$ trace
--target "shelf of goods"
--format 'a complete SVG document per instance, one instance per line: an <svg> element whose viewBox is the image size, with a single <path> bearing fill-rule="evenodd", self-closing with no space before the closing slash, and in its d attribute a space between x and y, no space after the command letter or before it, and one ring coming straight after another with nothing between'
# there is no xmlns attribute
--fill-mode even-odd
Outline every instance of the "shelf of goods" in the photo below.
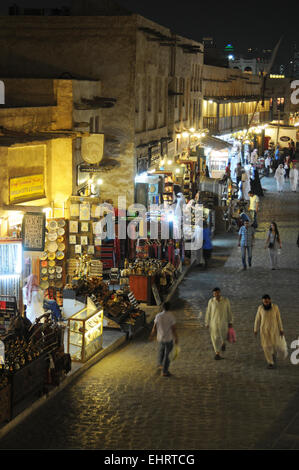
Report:
<svg viewBox="0 0 299 470"><path fill-rule="evenodd" d="M16 297L7 295L0 295L0 331L5 331L7 328L11 320L15 315L17 311L17 304Z"/></svg>
<svg viewBox="0 0 299 470"><path fill-rule="evenodd" d="M144 326L145 320L145 313L139 308L138 303L131 301L130 292L127 285L123 287L124 290L111 291L108 283L98 278L79 279L75 286L67 285L64 291L64 300L72 299L74 303L81 302L85 305L92 304L95 308L99 310L103 309L103 328L115 328L126 332L129 331L134 332ZM73 315L70 315L69 320L73 319Z"/></svg>
<svg viewBox="0 0 299 470"><path fill-rule="evenodd" d="M133 336L145 326L146 322L145 312L139 308L138 303L130 291L126 290L127 291L118 290L112 294L108 301L105 302L104 309L104 318L108 328L117 328L126 333L130 339Z"/></svg>
<svg viewBox="0 0 299 470"><path fill-rule="evenodd" d="M86 307L73 315L68 320L68 351L73 361L78 362L85 362L102 349L103 319L103 308L97 309Z"/></svg>
<svg viewBox="0 0 299 470"><path fill-rule="evenodd" d="M39 275L40 279L40 285L45 291L45 297L51 300L55 300L60 307L62 304L62 288L66 281L66 255L68 247L67 236L68 228L66 219L60 218L52 218L47 221L47 230L45 242L45 249L40 258L40 271Z"/></svg>
<svg viewBox="0 0 299 470"><path fill-rule="evenodd" d="M0 364L0 423L11 419L20 413L46 392L47 383L50 363L50 358L59 351L60 356L64 358L63 345L63 328L59 326L50 320L43 323L37 323L33 325L23 317L19 315L13 319L6 334L0 336L0 339L4 345L4 364Z"/></svg>
<svg viewBox="0 0 299 470"><path fill-rule="evenodd" d="M136 258L135 263L131 264L128 270L129 282L130 289L134 295L137 301L144 302L151 305L156 303L153 292L153 290L156 286L160 292L166 291L173 282L174 278L176 275L176 269L172 264L166 261L148 258L143 260Z"/></svg>

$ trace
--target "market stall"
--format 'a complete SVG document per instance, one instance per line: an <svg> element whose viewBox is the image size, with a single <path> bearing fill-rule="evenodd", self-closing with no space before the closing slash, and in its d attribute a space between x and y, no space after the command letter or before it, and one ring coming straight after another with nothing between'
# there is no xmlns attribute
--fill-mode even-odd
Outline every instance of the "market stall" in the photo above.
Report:
<svg viewBox="0 0 299 470"><path fill-rule="evenodd" d="M52 387L58 385L61 380L71 369L69 354L64 354L64 328L51 320L50 315L45 315L33 324L18 313L12 319L5 333L0 336L0 345L2 346L0 354L0 401L1 405L0 424L4 423L18 415Z"/></svg>
<svg viewBox="0 0 299 470"><path fill-rule="evenodd" d="M145 313L139 306L138 302L133 302L130 291L126 285L122 289L114 290L110 289L109 281L105 281L99 278L94 278L87 276L72 280L72 284L65 285L64 294L64 301L72 298L74 303L78 302L85 307L69 317L70 333L78 333L80 327L82 335L75 335L77 339L75 346L79 346L78 351L81 356L77 356L77 360L84 361L87 356L84 352L84 343L83 345L84 336L91 328L87 323L94 322L94 329L93 333L96 346L93 350L93 354L99 350L101 340L100 336L105 334L105 328L116 328L124 332L128 333L128 336L132 336L145 326ZM81 321L82 327L78 326ZM91 338L87 338L89 342Z"/></svg>

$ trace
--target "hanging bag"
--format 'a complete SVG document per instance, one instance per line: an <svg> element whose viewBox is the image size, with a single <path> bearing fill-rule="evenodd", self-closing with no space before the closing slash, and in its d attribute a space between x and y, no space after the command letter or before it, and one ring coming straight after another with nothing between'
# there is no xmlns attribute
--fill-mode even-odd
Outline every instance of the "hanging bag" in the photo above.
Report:
<svg viewBox="0 0 299 470"><path fill-rule="evenodd" d="M277 354L277 358L285 360L288 356L288 349L286 341L285 336L280 336L278 342L276 346Z"/></svg>
<svg viewBox="0 0 299 470"><path fill-rule="evenodd" d="M236 341L236 334L234 329L232 328L234 327L229 327L228 330L227 340L231 343L235 343Z"/></svg>

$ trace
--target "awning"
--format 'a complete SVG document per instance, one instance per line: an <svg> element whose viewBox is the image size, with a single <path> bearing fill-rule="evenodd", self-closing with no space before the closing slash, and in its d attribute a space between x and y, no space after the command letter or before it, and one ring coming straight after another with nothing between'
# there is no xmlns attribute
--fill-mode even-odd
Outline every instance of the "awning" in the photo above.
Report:
<svg viewBox="0 0 299 470"><path fill-rule="evenodd" d="M201 144L205 147L210 147L216 150L222 150L228 148L233 148L233 145L221 139L215 137L209 136L205 136L205 137L201 139Z"/></svg>

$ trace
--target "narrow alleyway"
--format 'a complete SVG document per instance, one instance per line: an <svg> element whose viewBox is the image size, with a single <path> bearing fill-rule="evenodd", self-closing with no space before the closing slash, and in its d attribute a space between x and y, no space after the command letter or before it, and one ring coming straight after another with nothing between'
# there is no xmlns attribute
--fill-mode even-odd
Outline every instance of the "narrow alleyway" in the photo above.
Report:
<svg viewBox="0 0 299 470"><path fill-rule="evenodd" d="M100 361L29 417L0 441L0 449L119 449L132 450L145 449L162 450L288 448L299 446L299 426L288 433L284 432L289 420L299 412L299 366L292 365L289 359L279 363L276 370L267 370L259 339L253 335L254 318L263 294L268 293L280 308L285 334L288 344L299 337L298 283L299 279L299 250L296 244L299 228L299 193L291 193L286 183L287 192L277 195L273 179L265 179L261 180L267 191L261 203L252 268L241 272L241 262L236 233L220 234L215 237L213 258L209 269L193 268L180 286L172 303L177 320L181 355L171 366L172 377L164 378L158 375L156 369L156 343L148 341L148 331ZM205 309L214 286L219 286L223 294L231 299L237 343L227 347L224 361L215 361L208 331L203 326ZM270 270L267 251L264 247L265 234L272 220L277 221L283 244L279 270Z"/></svg>

